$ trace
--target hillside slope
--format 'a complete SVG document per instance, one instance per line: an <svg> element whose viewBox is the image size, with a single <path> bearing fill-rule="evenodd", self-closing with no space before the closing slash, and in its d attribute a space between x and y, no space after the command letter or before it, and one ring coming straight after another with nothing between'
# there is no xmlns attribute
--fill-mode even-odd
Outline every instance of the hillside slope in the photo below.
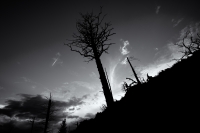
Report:
<svg viewBox="0 0 200 133"><path fill-rule="evenodd" d="M192 131L197 130L199 118L199 108L198 108L200 99L199 98L199 88L200 62L199 64L200 51L196 51L192 56L177 63L173 65L174 66L159 73L159 75L153 78L146 83L139 85L133 86L120 101L115 102L113 106L108 108L102 113L98 113L94 119L88 120L83 121L79 126L73 133L80 133L82 132L86 133L114 132L112 133L121 132L141 132L148 131L161 132L166 131L170 132L179 131Z"/></svg>

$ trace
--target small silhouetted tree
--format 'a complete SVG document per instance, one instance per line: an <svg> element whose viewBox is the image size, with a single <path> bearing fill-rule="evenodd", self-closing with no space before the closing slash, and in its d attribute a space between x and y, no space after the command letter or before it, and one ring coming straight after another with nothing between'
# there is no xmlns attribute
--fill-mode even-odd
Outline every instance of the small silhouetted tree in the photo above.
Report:
<svg viewBox="0 0 200 133"><path fill-rule="evenodd" d="M66 119L64 119L61 124L59 129L58 133L67 133L67 128Z"/></svg>
<svg viewBox="0 0 200 133"><path fill-rule="evenodd" d="M35 117L34 117L29 121L31 124L31 133L33 133L33 129L35 120Z"/></svg>
<svg viewBox="0 0 200 133"><path fill-rule="evenodd" d="M76 23L76 27L78 31L78 34L73 33L73 36L74 40L67 40L70 42L64 45L68 45L72 52L73 51L77 52L84 57L88 58L87 62L91 61L95 59L96 63L98 69L103 90L107 105L109 106L114 102L112 94L108 84L101 60L100 58L103 53L108 53L107 51L112 44L115 44L113 43L107 43L107 40L108 42L110 36L114 35L116 33L112 33L113 28L110 28L111 24L109 23L103 23L103 21L106 15L102 15L102 7L100 11L96 16L92 13L80 14L82 18L82 20L78 20Z"/></svg>
<svg viewBox="0 0 200 133"><path fill-rule="evenodd" d="M200 36L197 32L197 37L194 38L190 32L189 30L188 33L187 31L181 42L176 43L174 44L181 48L183 49L183 50L179 52L183 53L183 56L179 59L178 60L178 61L184 59L182 58L186 58L192 55L193 55L194 52L198 50L200 50ZM190 38L189 35L189 34L191 34Z"/></svg>

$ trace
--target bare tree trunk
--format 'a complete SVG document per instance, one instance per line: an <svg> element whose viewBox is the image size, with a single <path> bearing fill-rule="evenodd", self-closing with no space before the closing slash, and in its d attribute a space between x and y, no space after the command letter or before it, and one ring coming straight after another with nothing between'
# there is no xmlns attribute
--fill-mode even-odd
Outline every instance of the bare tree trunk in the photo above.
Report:
<svg viewBox="0 0 200 133"><path fill-rule="evenodd" d="M51 105L52 103L51 99L51 95L50 93L50 98L49 99L47 111L45 123L44 133L47 133L48 125L50 114Z"/></svg>
<svg viewBox="0 0 200 133"><path fill-rule="evenodd" d="M106 69L105 67L105 71L106 77L109 87L111 94L112 94L111 86L109 80Z"/></svg>
<svg viewBox="0 0 200 133"><path fill-rule="evenodd" d="M133 67L128 58L127 56L127 58L128 62L131 67L132 70L136 79L138 84L142 84L141 83Z"/></svg>
<svg viewBox="0 0 200 133"><path fill-rule="evenodd" d="M97 66L99 72L100 78L102 85L103 90L107 105L108 106L112 105L114 101L113 96L109 88L108 82L107 82L104 70L100 59L99 58L95 58Z"/></svg>
<svg viewBox="0 0 200 133"><path fill-rule="evenodd" d="M99 56L98 55L97 50L94 46L93 49L94 54L97 67L99 72L100 78L102 85L103 90L107 105L108 106L112 105L114 101L113 96L110 90L106 77L101 61Z"/></svg>

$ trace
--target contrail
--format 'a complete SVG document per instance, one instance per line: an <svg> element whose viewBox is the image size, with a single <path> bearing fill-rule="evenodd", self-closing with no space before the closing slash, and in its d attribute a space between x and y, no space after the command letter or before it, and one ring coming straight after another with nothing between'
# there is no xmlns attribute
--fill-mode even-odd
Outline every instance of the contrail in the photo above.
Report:
<svg viewBox="0 0 200 133"><path fill-rule="evenodd" d="M53 66L54 66L58 59L59 58L52 58L55 60L52 65Z"/></svg>

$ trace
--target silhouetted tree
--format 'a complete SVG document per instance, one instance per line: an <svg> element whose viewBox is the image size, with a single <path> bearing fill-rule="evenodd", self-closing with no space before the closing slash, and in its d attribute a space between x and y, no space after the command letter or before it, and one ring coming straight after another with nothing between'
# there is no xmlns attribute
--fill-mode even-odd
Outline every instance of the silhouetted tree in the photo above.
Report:
<svg viewBox="0 0 200 133"><path fill-rule="evenodd" d="M176 45L184 49L181 51L179 51L183 53L183 56L179 59L177 60L181 60L186 57L186 58L192 55L193 55L194 52L198 50L200 50L200 36L197 32L197 37L195 37L195 40L193 36L192 38L192 34L189 38L189 34L191 34L189 31L187 32L186 33L181 42L181 43L179 42L174 45Z"/></svg>
<svg viewBox="0 0 200 133"><path fill-rule="evenodd" d="M48 99L48 106L47 104L45 115L46 117L44 121L44 127L45 125L44 129L44 133L48 133L50 131L49 128L49 123L53 118L53 114L54 114L56 110L55 111L53 103L51 94L50 92L50 97L49 98L45 97Z"/></svg>
<svg viewBox="0 0 200 133"><path fill-rule="evenodd" d="M103 53L108 53L107 51L112 44L115 44L113 43L105 43L110 39L108 38L116 33L112 33L113 28L110 28L111 24L109 23L103 23L103 21L106 15L102 15L102 7L100 11L96 16L92 13L80 14L82 18L82 20L78 20L76 23L76 27L78 31L78 34L73 33L73 36L74 40L67 40L71 42L66 44L71 50L77 52L84 57L88 58L87 62L92 61L94 58L98 69L103 90L107 105L109 106L114 102L112 94L109 88L108 82L107 82L105 74L100 58Z"/></svg>
<svg viewBox="0 0 200 133"><path fill-rule="evenodd" d="M58 133L67 133L67 130L66 119L64 119L61 124L59 129Z"/></svg>

